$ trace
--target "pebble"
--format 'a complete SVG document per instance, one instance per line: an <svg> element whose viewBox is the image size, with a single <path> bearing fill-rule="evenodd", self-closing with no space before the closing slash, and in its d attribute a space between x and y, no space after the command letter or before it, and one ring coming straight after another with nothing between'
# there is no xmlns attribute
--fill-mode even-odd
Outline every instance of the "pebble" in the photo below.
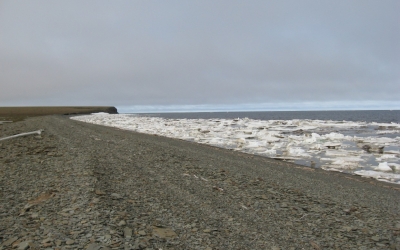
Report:
<svg viewBox="0 0 400 250"><path fill-rule="evenodd" d="M2 243L3 246L9 246L13 243L18 240L18 237L13 237L7 240Z"/></svg>
<svg viewBox="0 0 400 250"><path fill-rule="evenodd" d="M66 242L67 245L71 245L75 243L75 241L71 239L67 239Z"/></svg>
<svg viewBox="0 0 400 250"><path fill-rule="evenodd" d="M168 228L157 227L153 228L153 235L154 235L160 238L173 238L177 236L176 232L173 230L169 228Z"/></svg>
<svg viewBox="0 0 400 250"><path fill-rule="evenodd" d="M374 241L380 241L380 240L379 236L374 236L370 238Z"/></svg>
<svg viewBox="0 0 400 250"><path fill-rule="evenodd" d="M138 230L138 234L142 236L146 236L147 234L144 230L140 230L139 232Z"/></svg>
<svg viewBox="0 0 400 250"><path fill-rule="evenodd" d="M124 230L124 237L128 239L130 239L132 236L132 229L128 227L125 227Z"/></svg>
<svg viewBox="0 0 400 250"><path fill-rule="evenodd" d="M25 241L18 244L18 250L24 250L29 248L29 245L30 241Z"/></svg>
<svg viewBox="0 0 400 250"><path fill-rule="evenodd" d="M53 240L51 238L47 238L43 240L42 240L41 244L42 242L42 244L51 242Z"/></svg>
<svg viewBox="0 0 400 250"><path fill-rule="evenodd" d="M122 196L121 195L116 193L112 193L111 196L113 199L122 199Z"/></svg>

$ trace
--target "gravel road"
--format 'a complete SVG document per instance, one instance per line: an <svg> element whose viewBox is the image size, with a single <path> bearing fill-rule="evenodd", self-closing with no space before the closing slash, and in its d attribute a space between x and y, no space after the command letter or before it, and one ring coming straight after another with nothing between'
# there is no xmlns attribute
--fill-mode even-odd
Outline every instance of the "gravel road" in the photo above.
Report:
<svg viewBox="0 0 400 250"><path fill-rule="evenodd" d="M0 125L0 137L44 129L43 135L33 135L0 141L0 249L222 249L395 249L400 250L400 186L344 174L308 168L284 162L179 140L131 132L74 121L65 116L47 116L33 118L20 122Z"/></svg>

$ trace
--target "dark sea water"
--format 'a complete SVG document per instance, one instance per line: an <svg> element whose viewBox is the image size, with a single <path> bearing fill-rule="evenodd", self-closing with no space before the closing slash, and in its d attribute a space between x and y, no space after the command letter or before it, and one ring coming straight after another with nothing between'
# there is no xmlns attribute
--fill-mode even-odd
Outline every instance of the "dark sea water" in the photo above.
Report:
<svg viewBox="0 0 400 250"><path fill-rule="evenodd" d="M400 110L357 110L353 111L285 111L241 112L204 112L182 113L162 113L140 114L142 116L152 116L176 119L180 119L184 118L189 119L207 119L216 118L223 119L244 118L246 117L251 119L264 120L285 120L300 119L323 120L348 121L359 121L372 122L389 123L391 122L400 123Z"/></svg>

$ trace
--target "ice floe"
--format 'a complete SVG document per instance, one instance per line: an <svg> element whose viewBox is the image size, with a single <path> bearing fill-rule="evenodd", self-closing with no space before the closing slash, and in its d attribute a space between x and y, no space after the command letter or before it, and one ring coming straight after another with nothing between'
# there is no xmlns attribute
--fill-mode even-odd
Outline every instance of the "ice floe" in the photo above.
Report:
<svg viewBox="0 0 400 250"><path fill-rule="evenodd" d="M361 175L359 176L374 178L378 180L383 181L399 184L400 184L400 174L389 173L385 173L371 170L360 170L353 172L357 175Z"/></svg>
<svg viewBox="0 0 400 250"><path fill-rule="evenodd" d="M384 163L379 163L379 166L374 168L374 170L378 171L387 172L392 172L393 170L388 164L387 162L382 162Z"/></svg>
<svg viewBox="0 0 400 250"><path fill-rule="evenodd" d="M328 170L346 172L400 184L400 124L394 123L378 123L314 120L255 120L246 118L242 119L172 119L123 114L97 114L83 115L70 118L77 120L101 125L110 126L142 133L153 134L211 145L239 151L293 162L314 167L318 167Z"/></svg>

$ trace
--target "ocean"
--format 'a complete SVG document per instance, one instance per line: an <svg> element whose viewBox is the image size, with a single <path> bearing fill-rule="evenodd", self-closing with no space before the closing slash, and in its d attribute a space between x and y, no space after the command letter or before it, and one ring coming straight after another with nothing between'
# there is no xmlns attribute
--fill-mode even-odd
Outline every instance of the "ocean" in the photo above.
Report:
<svg viewBox="0 0 400 250"><path fill-rule="evenodd" d="M142 116L149 116L176 119L221 119L248 118L258 120L284 120L301 119L320 120L351 121L377 122L382 123L389 123L391 122L400 123L400 110L354 110L344 111L339 111L266 111L228 112L204 112L182 113L149 113L139 114Z"/></svg>

